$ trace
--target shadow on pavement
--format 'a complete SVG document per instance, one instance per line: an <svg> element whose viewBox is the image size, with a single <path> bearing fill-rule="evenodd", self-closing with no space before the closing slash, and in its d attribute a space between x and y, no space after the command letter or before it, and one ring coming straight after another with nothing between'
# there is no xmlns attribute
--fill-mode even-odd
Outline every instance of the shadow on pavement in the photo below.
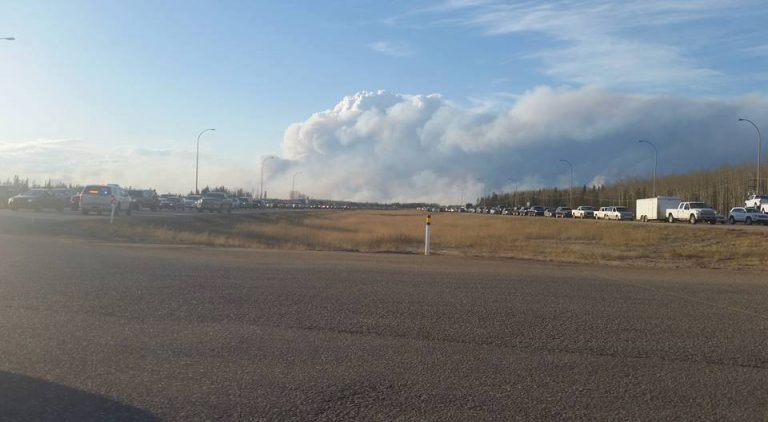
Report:
<svg viewBox="0 0 768 422"><path fill-rule="evenodd" d="M8 372L0 371L0 421L105 421L156 421L160 419L145 410L120 403L112 399L62 385L42 380Z"/></svg>

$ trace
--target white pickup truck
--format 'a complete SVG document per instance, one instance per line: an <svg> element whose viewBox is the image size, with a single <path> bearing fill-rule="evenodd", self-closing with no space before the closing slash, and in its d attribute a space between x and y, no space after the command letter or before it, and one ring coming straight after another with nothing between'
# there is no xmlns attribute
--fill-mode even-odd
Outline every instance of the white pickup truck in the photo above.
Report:
<svg viewBox="0 0 768 422"><path fill-rule="evenodd" d="M768 213L768 195L763 195L751 194L745 202L745 208L754 208L764 213Z"/></svg>
<svg viewBox="0 0 768 422"><path fill-rule="evenodd" d="M594 215L595 211L593 207L589 206L579 206L578 208L572 211L572 214L573 218L582 218L580 219L589 218L594 218Z"/></svg>
<svg viewBox="0 0 768 422"><path fill-rule="evenodd" d="M718 219L718 215L716 211L702 202L680 202L677 208L666 209L667 221L673 223L678 220L687 221L692 224L702 221L705 221L711 224L716 224Z"/></svg>
<svg viewBox="0 0 768 422"><path fill-rule="evenodd" d="M594 212L595 219L616 220L632 220L634 217L633 213L628 209L624 207L618 206L611 206L607 207L602 207L598 210Z"/></svg>

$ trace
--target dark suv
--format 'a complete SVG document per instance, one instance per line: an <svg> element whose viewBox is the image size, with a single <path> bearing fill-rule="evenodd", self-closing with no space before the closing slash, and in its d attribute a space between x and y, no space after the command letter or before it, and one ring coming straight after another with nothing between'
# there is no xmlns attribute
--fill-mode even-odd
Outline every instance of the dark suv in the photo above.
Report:
<svg viewBox="0 0 768 422"><path fill-rule="evenodd" d="M159 198L155 190L148 189L146 190L129 190L129 194L131 198L131 206L133 210L138 211L149 208L152 211L157 211L159 206Z"/></svg>
<svg viewBox="0 0 768 422"><path fill-rule="evenodd" d="M197 201L196 206L198 212L202 212L206 210L212 213L215 211L220 213L224 211L231 213L232 209L232 201L224 192L210 192L203 195L203 197Z"/></svg>

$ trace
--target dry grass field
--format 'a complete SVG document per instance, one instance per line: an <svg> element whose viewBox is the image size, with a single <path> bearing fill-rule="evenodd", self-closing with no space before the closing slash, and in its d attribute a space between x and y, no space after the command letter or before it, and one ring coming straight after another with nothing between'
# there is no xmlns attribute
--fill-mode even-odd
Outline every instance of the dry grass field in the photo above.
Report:
<svg viewBox="0 0 768 422"><path fill-rule="evenodd" d="M740 226L714 227L707 225L690 226L686 224L644 223L567 220L543 218L457 214L433 214L433 252L439 254L527 259L551 261L673 267L750 269L768 270L768 227L746 229ZM93 239L233 247L400 253L423 253L424 214L414 211L289 211L281 212L197 217L151 221L125 218L111 227L97 221L82 223L78 229Z"/></svg>

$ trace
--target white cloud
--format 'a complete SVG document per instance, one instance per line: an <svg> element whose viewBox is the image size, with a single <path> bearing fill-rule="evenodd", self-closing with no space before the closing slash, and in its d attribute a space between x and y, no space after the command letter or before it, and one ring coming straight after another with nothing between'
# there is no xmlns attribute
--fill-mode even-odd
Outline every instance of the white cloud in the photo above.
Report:
<svg viewBox="0 0 768 422"><path fill-rule="evenodd" d="M368 47L372 50L376 52L390 56L397 57L406 57L414 55L415 51L408 45L404 43L396 43L388 41L378 41L369 44Z"/></svg>
<svg viewBox="0 0 768 422"><path fill-rule="evenodd" d="M500 1L447 0L434 7L419 10L414 19L423 19L425 15L433 17L443 24L475 28L490 36L517 34L532 34L542 38L533 38L522 47L530 51L524 57L541 61L545 67L544 72L562 81L584 85L597 84L606 86L660 91L671 88L707 87L723 81L725 76L706 62L695 58L694 48L706 39L708 44L717 43L712 38L711 30L707 33L696 27L697 23L739 14L744 15L750 0L742 0L740 6L729 0L695 0L683 2L672 2L664 0L638 0L616 1L594 0L575 1L571 0L506 2Z"/></svg>

